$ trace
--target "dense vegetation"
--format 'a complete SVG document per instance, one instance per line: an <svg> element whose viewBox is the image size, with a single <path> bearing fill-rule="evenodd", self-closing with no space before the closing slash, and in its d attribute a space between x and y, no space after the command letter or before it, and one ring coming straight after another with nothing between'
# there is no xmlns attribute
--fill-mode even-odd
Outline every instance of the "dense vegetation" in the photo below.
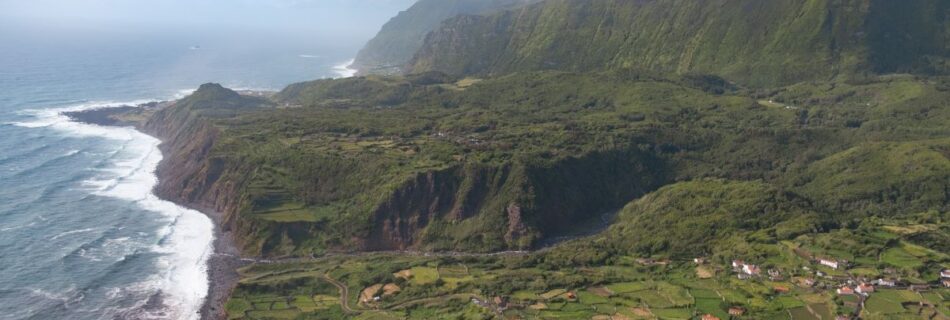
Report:
<svg viewBox="0 0 950 320"><path fill-rule="evenodd" d="M869 72L934 74L947 71L950 37L947 30L950 5L946 1L922 0L896 2L885 0L781 0L777 1L735 0L696 1L551 0L520 10L508 11L486 16L462 16L449 20L429 36L413 60L412 72L436 70L454 74L496 74L517 71L545 69L572 71L592 71L622 68L637 68L676 73L712 73L747 85L762 86L785 85L807 80L828 80L838 78L862 78Z"/></svg>
<svg viewBox="0 0 950 320"><path fill-rule="evenodd" d="M239 193L232 217L249 253L271 255L301 255L340 250L382 250L403 249L489 251L533 248L550 238L582 233L595 226L602 215L667 184L708 178L725 179L726 185L695 182L663 189L620 212L615 229L623 250L645 254L693 255L736 246L730 230L760 232L777 241L816 230L828 230L867 216L896 216L948 208L947 111L939 105L950 98L943 78L881 77L855 83L800 84L767 91L735 88L715 77L671 76L624 70L600 73L526 72L489 79L456 79L436 72L403 77L362 77L295 84L274 96L275 109L252 99L250 108L236 108L234 102L208 108L203 102L207 96L237 97L225 89L210 86L178 104L178 109L194 111L221 132L208 156ZM697 203L685 203L677 194L696 191ZM696 227L715 229L715 234L688 231ZM677 232L658 232L678 223ZM682 217L697 213L696 222Z"/></svg>
<svg viewBox="0 0 950 320"><path fill-rule="evenodd" d="M409 62L413 55L422 45L426 35L437 28L443 20L462 14L485 14L514 8L538 1L536 0L421 0L389 21L382 29L377 36L370 40L358 54L354 62L353 66L366 74L400 74Z"/></svg>

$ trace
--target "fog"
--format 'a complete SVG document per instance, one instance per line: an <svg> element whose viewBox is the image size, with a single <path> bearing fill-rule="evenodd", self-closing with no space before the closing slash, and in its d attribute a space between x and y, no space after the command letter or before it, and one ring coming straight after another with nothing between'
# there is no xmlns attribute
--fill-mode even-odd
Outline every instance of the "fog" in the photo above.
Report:
<svg viewBox="0 0 950 320"><path fill-rule="evenodd" d="M179 33L213 34L218 33L255 33L278 36L307 37L335 41L366 41L391 17L410 6L416 0L0 0L0 33L11 32L25 33L35 37L107 37L117 35L131 35L174 32Z"/></svg>

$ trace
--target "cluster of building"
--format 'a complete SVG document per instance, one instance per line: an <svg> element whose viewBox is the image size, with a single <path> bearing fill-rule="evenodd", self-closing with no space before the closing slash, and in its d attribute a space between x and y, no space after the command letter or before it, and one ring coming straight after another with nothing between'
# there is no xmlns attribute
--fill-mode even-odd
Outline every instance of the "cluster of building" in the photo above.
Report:
<svg viewBox="0 0 950 320"><path fill-rule="evenodd" d="M908 290L921 291L932 289L931 285L908 285L891 278L880 278L872 280L861 277L856 279L849 276L831 276L819 270L815 270L815 276L836 280L824 288L836 288L837 295L854 295L860 297L861 302L877 290L875 286L893 288L906 286ZM731 265L738 278L744 280L760 276L762 270L754 264L746 263L742 260L733 260ZM825 257L809 256L815 264L836 270L848 268L849 261ZM939 285L950 288L950 269L940 271ZM815 278L795 278L799 286L806 287L813 287L818 284ZM781 272L775 269L768 269L769 280L776 281L781 281L785 280ZM776 286L775 291L779 293L788 292L788 288ZM703 320L719 319L712 315L703 315ZM698 257L693 261L700 265L706 261ZM850 319L850 316L839 316L835 319ZM803 266L804 270L811 272L811 268ZM734 310L730 309L730 315L735 316ZM885 270L885 273L892 274L896 272Z"/></svg>
<svg viewBox="0 0 950 320"><path fill-rule="evenodd" d="M856 286L845 285L837 289L836 291L838 295L854 295L856 294L864 296L868 296L875 291L875 287L873 285L866 283L861 283Z"/></svg>
<svg viewBox="0 0 950 320"><path fill-rule="evenodd" d="M489 300L482 300L476 297L472 297L471 301L474 305L491 310L497 313L501 313L509 308L509 301L508 297L496 296Z"/></svg>
<svg viewBox="0 0 950 320"><path fill-rule="evenodd" d="M762 273L759 267L753 264L748 264L741 260L735 260L732 262L732 266L737 275L737 277L744 280L759 276Z"/></svg>

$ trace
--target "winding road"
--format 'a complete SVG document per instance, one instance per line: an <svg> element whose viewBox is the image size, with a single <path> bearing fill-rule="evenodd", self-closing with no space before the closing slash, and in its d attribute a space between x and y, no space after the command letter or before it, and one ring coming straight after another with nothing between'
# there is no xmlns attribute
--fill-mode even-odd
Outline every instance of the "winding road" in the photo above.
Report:
<svg viewBox="0 0 950 320"><path fill-rule="evenodd" d="M340 292L340 303L343 310L347 313L355 314L353 313L359 313L359 312L350 308L348 304L348 287L342 283L330 277L329 271L323 275L324 279L336 287L337 287Z"/></svg>

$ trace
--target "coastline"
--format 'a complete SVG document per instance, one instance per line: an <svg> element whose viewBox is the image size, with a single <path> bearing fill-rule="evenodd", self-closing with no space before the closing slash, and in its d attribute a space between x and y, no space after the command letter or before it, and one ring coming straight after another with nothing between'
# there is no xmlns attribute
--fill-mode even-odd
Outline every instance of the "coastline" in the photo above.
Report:
<svg viewBox="0 0 950 320"><path fill-rule="evenodd" d="M219 212L202 208L192 208L210 217L214 225L213 253L207 262L207 266L209 286L209 291L199 311L201 320L209 320L226 319L225 305L239 279L238 269L249 264L246 260L242 259L233 237L232 233L222 228L222 216Z"/></svg>
<svg viewBox="0 0 950 320"><path fill-rule="evenodd" d="M179 206L197 211L205 215L213 222L213 252L206 262L208 285L208 292L198 312L202 320L226 319L226 311L224 307L239 279L238 268L248 265L250 260L242 259L241 255L231 232L223 228L223 214L215 210L188 203L180 203L153 190L152 192L159 198ZM147 117L149 112L171 105L175 101L162 101L133 106L126 106L111 108L93 109L62 113L67 117L76 122L111 127L133 127L136 131L153 137L164 143L161 138L142 130L141 121ZM163 157L159 165L168 160L163 150ZM160 182L164 177L157 176Z"/></svg>

